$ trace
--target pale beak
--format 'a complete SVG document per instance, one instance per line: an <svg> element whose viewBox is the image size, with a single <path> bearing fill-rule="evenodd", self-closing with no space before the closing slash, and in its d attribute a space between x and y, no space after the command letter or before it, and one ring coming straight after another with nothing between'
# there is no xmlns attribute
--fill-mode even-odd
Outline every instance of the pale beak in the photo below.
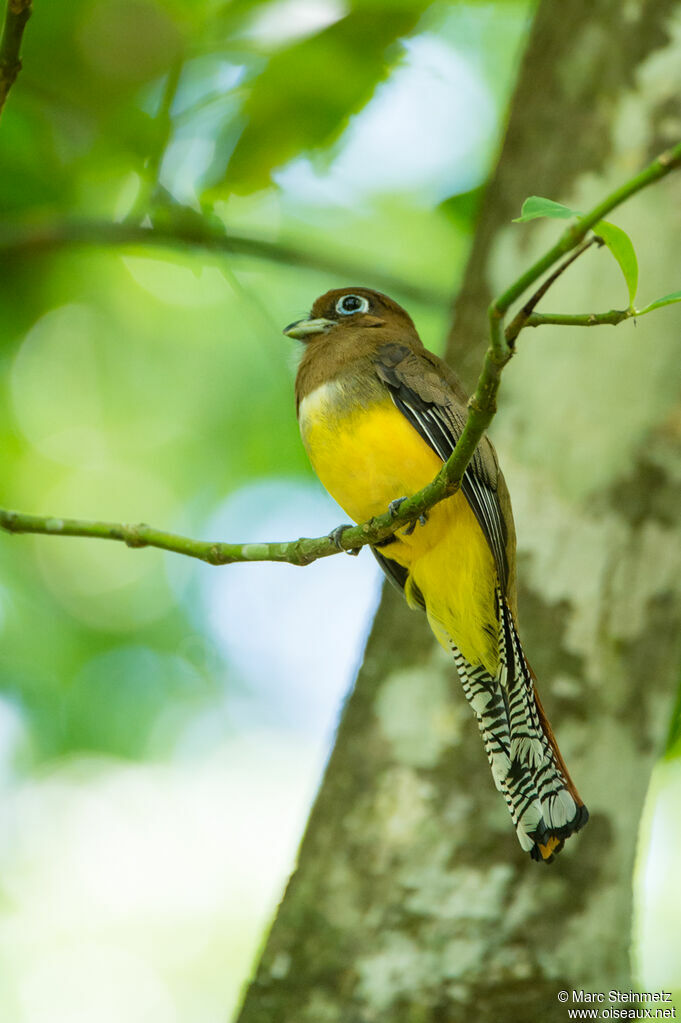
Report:
<svg viewBox="0 0 681 1023"><path fill-rule="evenodd" d="M292 322L283 330L283 334L295 339L302 339L315 334L325 332L336 325L336 321L323 318L303 320Z"/></svg>

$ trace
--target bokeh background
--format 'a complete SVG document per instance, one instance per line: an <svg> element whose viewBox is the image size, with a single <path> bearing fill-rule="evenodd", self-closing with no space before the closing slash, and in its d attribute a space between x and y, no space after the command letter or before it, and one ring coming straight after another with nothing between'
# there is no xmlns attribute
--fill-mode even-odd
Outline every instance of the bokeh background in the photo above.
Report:
<svg viewBox="0 0 681 1023"><path fill-rule="evenodd" d="M441 351L474 226L478 197L499 145L509 98L534 6L527 0L450 4L395 0L370 5L342 0L74 0L66 5L38 5L25 33L24 68L0 122L0 240L15 239L3 253L0 280L0 498L2 505L36 513L150 523L197 537L231 540L285 539L326 532L344 518L313 477L299 442L292 399L297 349L280 331L328 287L357 283L383 287L408 306L427 345ZM4 536L0 536L0 1019L13 1023L216 1023L233 1013L289 871L381 589L372 557L327 559L304 570L275 564L213 568L175 556L103 542ZM656 771L641 838L634 951L643 987L681 987L677 940L681 893L661 881L673 874L681 793L680 763L668 756ZM165 244L118 244L100 222L164 231ZM221 249L224 228L253 243L251 253Z"/></svg>

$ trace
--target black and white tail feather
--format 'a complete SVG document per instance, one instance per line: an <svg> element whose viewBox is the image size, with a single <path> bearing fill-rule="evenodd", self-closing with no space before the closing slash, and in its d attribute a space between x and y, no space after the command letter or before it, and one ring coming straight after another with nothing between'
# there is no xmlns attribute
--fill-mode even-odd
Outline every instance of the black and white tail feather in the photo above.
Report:
<svg viewBox="0 0 681 1023"><path fill-rule="evenodd" d="M472 666L450 638L450 644L465 694L476 716L496 787L503 794L511 815L521 847L535 859L550 862L563 845L566 838L584 825L589 815L575 791L536 696L533 677L523 653L511 611L498 586L496 593L498 626L499 659L496 677L492 677L482 665Z"/></svg>
<svg viewBox="0 0 681 1023"><path fill-rule="evenodd" d="M475 451L461 482L461 490L476 518L494 558L497 576L496 609L498 636L498 665L495 678L481 665L470 665L440 622L430 621L439 640L447 640L454 654L464 691L477 717L495 783L507 802L520 844L534 859L550 862L561 849L566 838L585 824L589 816L570 778L535 689L534 678L522 650L511 611L505 596L509 591L509 520L502 510L499 497L500 475L494 449L484 439ZM448 368L429 352L415 353L410 347L393 341L376 350L375 371L388 390L395 406L444 463L451 455L466 423L466 398L455 387ZM410 604L427 610L425 598L415 586L407 569L374 548L374 553L388 577L404 590Z"/></svg>

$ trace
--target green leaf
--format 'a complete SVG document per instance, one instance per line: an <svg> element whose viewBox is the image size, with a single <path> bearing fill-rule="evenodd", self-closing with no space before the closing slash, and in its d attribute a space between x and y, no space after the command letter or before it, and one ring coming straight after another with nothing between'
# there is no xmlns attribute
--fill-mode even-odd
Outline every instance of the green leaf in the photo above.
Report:
<svg viewBox="0 0 681 1023"><path fill-rule="evenodd" d="M681 290L664 296L640 309L635 312L639 316L665 306L668 305L681 302Z"/></svg>
<svg viewBox="0 0 681 1023"><path fill-rule="evenodd" d="M629 293L629 305L633 306L638 284L638 263L633 245L628 235L620 228L606 221L599 221L593 228L594 233L600 237L616 259L622 271ZM524 201L520 217L513 220L514 224L540 218L566 219L581 216L580 212L546 198L538 196L531 196Z"/></svg>
<svg viewBox="0 0 681 1023"><path fill-rule="evenodd" d="M512 220L515 224L540 218L567 219L574 216L579 216L578 212L562 204L540 196L530 196L524 202L521 211L521 216Z"/></svg>
<svg viewBox="0 0 681 1023"><path fill-rule="evenodd" d="M628 289L630 306L633 306L638 284L638 266L637 259L633 245L628 235L620 228L611 223L604 221L598 221L593 228L594 233L602 239L620 266Z"/></svg>

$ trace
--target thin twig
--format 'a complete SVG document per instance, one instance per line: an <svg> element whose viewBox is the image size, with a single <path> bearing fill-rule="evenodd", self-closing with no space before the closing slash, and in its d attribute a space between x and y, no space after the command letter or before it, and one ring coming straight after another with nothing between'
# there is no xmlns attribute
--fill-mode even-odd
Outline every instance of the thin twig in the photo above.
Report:
<svg viewBox="0 0 681 1023"><path fill-rule="evenodd" d="M21 69L22 65L20 51L24 30L32 11L32 0L7 0L5 15L0 43L0 116L3 111L7 96Z"/></svg>
<svg viewBox="0 0 681 1023"><path fill-rule="evenodd" d="M524 327L534 327L549 325L589 327L603 325L611 325L615 326L624 321L640 315L634 308L623 310L611 310L601 313L576 314L534 313L527 318Z"/></svg>
<svg viewBox="0 0 681 1023"><path fill-rule="evenodd" d="M509 347L513 348L516 340L521 331L527 323L537 304L555 282L568 268L574 262L596 242L603 243L594 236L585 242L548 277L523 306L505 330L505 336Z"/></svg>
<svg viewBox="0 0 681 1023"><path fill-rule="evenodd" d="M508 344L504 335L503 319L510 306L559 259L578 245L594 225L627 199L664 176L681 164L681 142L664 152L638 174L623 184L585 215L578 218L576 222L565 230L556 243L507 289L490 304L488 314L491 342L498 359L510 357Z"/></svg>

